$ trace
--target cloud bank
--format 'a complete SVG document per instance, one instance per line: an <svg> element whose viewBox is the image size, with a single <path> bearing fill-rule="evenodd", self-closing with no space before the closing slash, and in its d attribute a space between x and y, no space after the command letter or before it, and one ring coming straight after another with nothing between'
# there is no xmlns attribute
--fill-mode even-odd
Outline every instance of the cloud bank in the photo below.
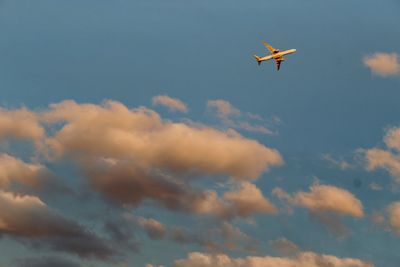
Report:
<svg viewBox="0 0 400 267"><path fill-rule="evenodd" d="M284 267L330 267L371 267L375 266L371 263L366 262L359 259L347 258L339 258L335 256L319 254L308 252L299 253L296 257L291 258L279 257L273 257L269 256L261 257L232 258L224 254L207 254L196 252L189 253L187 259L176 260L174 263L174 267L277 267L275 266Z"/></svg>

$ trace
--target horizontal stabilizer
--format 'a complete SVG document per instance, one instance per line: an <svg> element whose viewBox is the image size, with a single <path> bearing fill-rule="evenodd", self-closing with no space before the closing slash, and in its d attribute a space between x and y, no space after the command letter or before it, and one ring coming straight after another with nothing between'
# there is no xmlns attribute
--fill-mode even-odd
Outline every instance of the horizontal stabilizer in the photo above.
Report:
<svg viewBox="0 0 400 267"><path fill-rule="evenodd" d="M257 61L258 65L260 65L262 61L261 62L261 57L260 57L256 55L254 55L254 57Z"/></svg>

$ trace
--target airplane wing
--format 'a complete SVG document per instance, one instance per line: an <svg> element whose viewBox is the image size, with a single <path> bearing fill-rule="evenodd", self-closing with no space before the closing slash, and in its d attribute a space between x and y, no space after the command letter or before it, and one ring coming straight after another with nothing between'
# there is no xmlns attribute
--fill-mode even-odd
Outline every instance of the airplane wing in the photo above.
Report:
<svg viewBox="0 0 400 267"><path fill-rule="evenodd" d="M271 45L264 41L263 44L271 53L274 53L275 51L279 51L279 50L271 46Z"/></svg>

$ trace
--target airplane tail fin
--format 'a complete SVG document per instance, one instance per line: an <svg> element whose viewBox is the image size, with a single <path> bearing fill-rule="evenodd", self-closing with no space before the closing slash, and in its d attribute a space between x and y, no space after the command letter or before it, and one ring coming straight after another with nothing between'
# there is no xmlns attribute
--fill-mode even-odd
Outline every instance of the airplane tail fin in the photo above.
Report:
<svg viewBox="0 0 400 267"><path fill-rule="evenodd" d="M254 55L254 57L257 61L257 62L259 66L262 62L261 59L262 58L256 55Z"/></svg>

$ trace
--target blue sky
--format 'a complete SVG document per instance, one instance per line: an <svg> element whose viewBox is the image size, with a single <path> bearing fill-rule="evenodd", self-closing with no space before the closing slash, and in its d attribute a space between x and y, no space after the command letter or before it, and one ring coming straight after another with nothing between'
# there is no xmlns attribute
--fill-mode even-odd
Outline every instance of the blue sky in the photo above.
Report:
<svg viewBox="0 0 400 267"><path fill-rule="evenodd" d="M373 66L366 64L366 58L379 52L394 56L398 65L400 50L400 2L396 0L372 1L317 0L249 1L184 1L136 0L98 1L2 0L0 4L0 103L3 110L12 111L25 107L35 116L55 112L49 105L71 99L79 104L92 103L96 110L107 109L103 101L110 100L132 109L146 107L158 113L164 123L181 123L195 130L198 123L225 136L233 128L247 141L255 139L262 148L275 149L283 159L282 164L272 163L266 157L263 164L272 168L256 169L256 179L245 180L257 188L278 209L275 215L262 208L254 214L227 219L212 215L166 208L156 196L145 195L144 201L121 205L110 200L109 192L88 177L94 170L77 153L57 136L65 120L71 124L85 118L85 113L70 122L68 115L49 125L39 121L45 132L39 139L35 136L22 137L14 127L0 126L0 153L33 164L38 164L50 171L60 184L66 184L74 193L56 193L29 191L19 191L18 180L11 174L17 185L9 188L1 187L3 193L20 193L39 198L54 211L42 211L51 217L55 210L60 224L65 222L88 239L103 240L105 245L111 245L112 231L103 226L112 221L125 230L124 235L131 246L112 259L81 255L76 250L54 249L55 244L46 242L47 238L13 234L0 224L0 266L26 266L26 258L43 265L51 260L62 260L66 266L144 266L148 264L180 267L176 260L187 259L190 252L198 252L208 256L223 253L232 258L274 256L301 261L300 256L287 255L271 246L284 239L297 245L300 254L306 252L358 259L371 262L376 266L394 267L400 260L397 249L400 244L400 226L390 220L396 212L388 212L390 205L399 201L398 157L399 149L385 141L399 126L400 73L395 71L382 75L378 67L391 65L383 59ZM194 164L178 176L194 188L215 191L220 196L235 188L237 172L229 168L221 171L209 171L213 167ZM326 206L312 207L301 199L301 192L313 193L313 186L328 185L346 191L363 205L363 215ZM256 251L233 249L210 249L198 238L216 227L216 243L222 245L229 241L221 232L224 227L236 227L247 237L232 241L238 247L245 247L247 242L258 245ZM297 54L287 56L278 73L273 62L265 62L259 68L251 55L268 53L262 44L264 40L281 49L297 48ZM64 146L59 159L47 158L36 142L44 142L54 136ZM153 96L165 95L179 100L188 107L188 112L170 111L166 106L152 103ZM146 170L174 177L177 166L164 163L155 167L146 161ZM162 238L151 238L146 231L153 221L164 227ZM236 112L217 117L222 105L206 106L212 100L220 100ZM189 241L171 240L173 228L187 229ZM264 127L274 133L268 134L246 130L243 123ZM251 165L260 158L247 147L251 156L238 163ZM374 148L390 154L384 159L366 153ZM290 196L284 199L272 193L273 188L280 188ZM124 160L141 161L140 154L124 155ZM333 221L347 231L339 234L332 229ZM210 156L228 147L210 146ZM122 115L116 111L107 118L118 121ZM385 220L378 223L370 218L378 213ZM68 107L66 112L83 112L79 107ZM160 152L159 157L176 157L172 154ZM86 156L92 152L92 148L78 152ZM22 132L31 126L21 121ZM2 115L17 121L10 112ZM99 154L95 156L109 158L111 154ZM91 135L83 129L79 136ZM92 128L102 130L100 122ZM141 194L133 187L132 194ZM370 167L379 160L380 166ZM330 218L323 222L323 214Z"/></svg>

